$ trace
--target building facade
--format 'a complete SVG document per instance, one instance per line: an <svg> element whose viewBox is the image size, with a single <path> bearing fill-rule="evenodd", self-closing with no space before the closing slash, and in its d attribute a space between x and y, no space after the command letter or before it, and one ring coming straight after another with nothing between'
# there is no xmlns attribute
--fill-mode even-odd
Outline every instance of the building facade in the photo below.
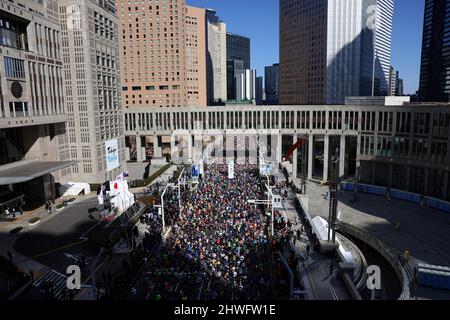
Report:
<svg viewBox="0 0 450 320"><path fill-rule="evenodd" d="M271 66L266 66L265 69L265 82L266 104L273 105L277 105L279 102L279 64L274 64Z"/></svg>
<svg viewBox="0 0 450 320"><path fill-rule="evenodd" d="M255 101L256 105L262 105L263 103L263 77L256 77L255 88Z"/></svg>
<svg viewBox="0 0 450 320"><path fill-rule="evenodd" d="M227 60L227 101L231 101L236 100L236 78L245 71L244 65L244 61L235 59L236 60Z"/></svg>
<svg viewBox="0 0 450 320"><path fill-rule="evenodd" d="M236 77L240 74L246 69L250 69L251 65L250 46L250 39L246 37L232 33L227 33L227 100L236 100L235 91L236 93Z"/></svg>
<svg viewBox="0 0 450 320"><path fill-rule="evenodd" d="M398 80L398 71L397 71L392 67L390 67L389 80L389 96L396 96Z"/></svg>
<svg viewBox="0 0 450 320"><path fill-rule="evenodd" d="M226 24L217 17L215 11L211 10L207 10L206 14L207 22L207 75L208 97L209 106L219 102L225 102L227 99L227 73L226 50Z"/></svg>
<svg viewBox="0 0 450 320"><path fill-rule="evenodd" d="M390 69L389 86L389 96L402 96L404 95L403 88L403 81L400 77L399 71L395 70L392 66Z"/></svg>
<svg viewBox="0 0 450 320"><path fill-rule="evenodd" d="M394 7L394 0L376 0L376 17L374 33L375 38L374 69L374 89L373 96L388 96L389 86L389 78L391 63L391 55L393 23ZM368 19L370 25L370 15Z"/></svg>
<svg viewBox="0 0 450 320"><path fill-rule="evenodd" d="M397 79L396 92L396 96L404 96L404 80L399 78L399 74L397 74Z"/></svg>
<svg viewBox="0 0 450 320"><path fill-rule="evenodd" d="M189 107L205 107L208 105L207 100L207 93L206 64L207 50L206 41L207 37L206 30L206 11L205 9L186 6L186 53L187 105Z"/></svg>
<svg viewBox="0 0 450 320"><path fill-rule="evenodd" d="M236 34L232 33L227 33L226 37L227 45L227 60L242 60L244 65L244 69L251 69L251 55L250 38Z"/></svg>
<svg viewBox="0 0 450 320"><path fill-rule="evenodd" d="M447 81L450 76L450 70L448 66L450 63L450 44L448 43L446 35L450 32L450 17L448 13L450 9L450 1L446 0L425 0L425 8L423 32L421 65L419 91L419 97L420 101L431 102L450 101L450 83Z"/></svg>
<svg viewBox="0 0 450 320"><path fill-rule="evenodd" d="M138 106L157 107L187 107L186 52L186 38L185 34L186 14L185 0L173 0L167 3L150 0L139 1L132 4L126 0L116 0L117 8L117 15L119 19L119 30L122 86L122 100L126 108Z"/></svg>
<svg viewBox="0 0 450 320"><path fill-rule="evenodd" d="M49 199L55 198L59 195L54 183L64 183L70 174L71 163L66 132L67 118L64 97L63 68L63 60L58 8L58 1L12 1L0 0L0 176L0 205L2 210L6 207L17 209L21 199L26 202L26 208L33 209Z"/></svg>
<svg viewBox="0 0 450 320"><path fill-rule="evenodd" d="M347 1L331 0L280 0L280 104L342 104L347 96L360 96L387 95L389 75L393 4L393 0L351 0Z"/></svg>
<svg viewBox="0 0 450 320"><path fill-rule="evenodd" d="M248 70L244 70L244 73L240 74L236 77L236 101L251 101L256 99L256 70L250 69L246 69Z"/></svg>
<svg viewBox="0 0 450 320"><path fill-rule="evenodd" d="M120 54L118 34L118 23L114 1L86 0L63 0L58 1L60 17L62 55L64 66L65 93L68 119L67 125L71 159L77 160L78 164L72 167L72 182L102 183L108 180L112 180L125 170L125 142L123 132L123 118L120 87ZM118 153L121 166L108 171L106 157L106 142L117 139Z"/></svg>
<svg viewBox="0 0 450 320"><path fill-rule="evenodd" d="M302 178L305 174L309 180L328 181L331 167L331 157L339 147L339 176L345 178L357 177L359 182L412 192L421 195L450 201L449 175L450 151L450 106L446 104L438 105L407 103L408 97L369 98L348 99L345 105L248 106L197 108L186 110L174 110L169 108L154 110L142 108L125 111L125 121L126 135L134 136L159 135L172 135L172 151L177 145L177 135L189 135L187 147L188 153L193 152L193 136L225 134L232 141L225 150L234 145L233 138L244 135L251 139L269 137L272 146L270 159L276 165L282 162L291 146L300 139L305 139L304 148L295 151L291 162L294 177ZM155 121L160 118L169 119L164 124ZM140 123L138 119L151 119Z"/></svg>

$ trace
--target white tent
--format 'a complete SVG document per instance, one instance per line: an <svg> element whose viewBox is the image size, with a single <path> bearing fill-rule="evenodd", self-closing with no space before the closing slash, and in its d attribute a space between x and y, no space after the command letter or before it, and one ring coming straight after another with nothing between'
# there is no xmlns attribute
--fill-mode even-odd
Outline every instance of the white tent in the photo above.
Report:
<svg viewBox="0 0 450 320"><path fill-rule="evenodd" d="M86 183L79 183L69 182L65 184L60 186L59 189L60 194L64 197L72 196L76 196L83 192L85 193L83 194L88 194L91 192L90 187L90 185Z"/></svg>
<svg viewBox="0 0 450 320"><path fill-rule="evenodd" d="M121 214L125 211L135 203L135 197L133 193L129 192L128 183L125 179L121 181L114 181L110 182L110 189L111 203L113 207L118 209L118 213Z"/></svg>

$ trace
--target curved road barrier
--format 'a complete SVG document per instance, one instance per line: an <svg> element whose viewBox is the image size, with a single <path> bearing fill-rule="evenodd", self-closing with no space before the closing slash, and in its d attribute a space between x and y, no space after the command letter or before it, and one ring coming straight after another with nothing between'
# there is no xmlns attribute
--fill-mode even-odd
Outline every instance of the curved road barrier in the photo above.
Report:
<svg viewBox="0 0 450 320"><path fill-rule="evenodd" d="M386 259L393 268L401 282L402 292L398 300L409 300L414 296L410 289L413 287L414 279L413 273L410 267L403 257L402 254L394 250L382 242L377 238L371 235L365 231L350 224L340 221L338 227L339 232L352 236L368 244Z"/></svg>

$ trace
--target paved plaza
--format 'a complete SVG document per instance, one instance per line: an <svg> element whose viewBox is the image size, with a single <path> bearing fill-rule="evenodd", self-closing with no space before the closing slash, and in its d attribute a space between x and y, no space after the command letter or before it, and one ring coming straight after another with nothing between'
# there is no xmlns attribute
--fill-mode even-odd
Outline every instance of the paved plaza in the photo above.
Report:
<svg viewBox="0 0 450 320"><path fill-rule="evenodd" d="M450 266L450 214L404 201L396 200L389 201L384 197L366 194L359 194L359 201L353 202L353 192L343 192L338 196L339 202L338 209L341 213L341 220L363 229L394 249L400 252L409 251L413 262L422 262L437 265ZM327 219L328 215L329 201L322 196L330 189L310 182L306 190L309 197L309 210L312 217L320 216ZM398 221L400 228L398 232L395 228Z"/></svg>

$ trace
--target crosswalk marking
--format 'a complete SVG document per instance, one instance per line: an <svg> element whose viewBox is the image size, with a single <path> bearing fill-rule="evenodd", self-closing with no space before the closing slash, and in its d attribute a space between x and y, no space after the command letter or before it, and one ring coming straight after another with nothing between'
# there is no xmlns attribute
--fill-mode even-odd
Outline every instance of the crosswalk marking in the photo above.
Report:
<svg viewBox="0 0 450 320"><path fill-rule="evenodd" d="M46 273L33 284L36 288L40 288L43 284L47 282L53 284L54 291L54 295L55 299L60 300L65 300L67 291L68 291L66 281L67 283L67 277L64 275L54 270L51 270Z"/></svg>

